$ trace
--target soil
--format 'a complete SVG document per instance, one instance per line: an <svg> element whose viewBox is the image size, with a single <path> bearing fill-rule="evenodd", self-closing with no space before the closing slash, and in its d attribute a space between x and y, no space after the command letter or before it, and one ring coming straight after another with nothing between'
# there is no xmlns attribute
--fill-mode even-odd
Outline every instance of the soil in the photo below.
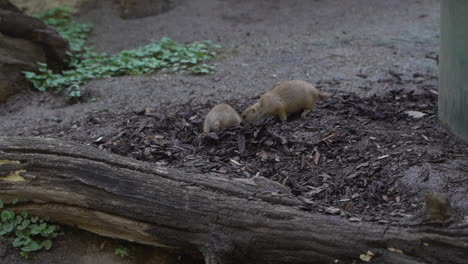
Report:
<svg viewBox="0 0 468 264"><path fill-rule="evenodd" d="M350 1L328 0L307 1L225 0L179 1L177 6L165 14L133 20L121 20L112 1L95 1L78 19L95 24L95 29L89 40L98 50L113 53L143 45L166 36L183 43L199 40L211 40L223 45L223 54L213 61L217 70L214 74L202 76L156 73L140 76L128 76L95 80L83 86L87 94L84 102L71 104L65 97L31 91L15 96L6 105L0 105L0 135L49 137L75 141L133 158L195 172L226 174L235 177L251 177L258 175L280 182L313 206L313 210L328 213L336 213L354 220L387 222L415 213L422 205L423 193L430 192L449 196L459 215L466 215L468 208L468 145L454 138L437 120L437 59L439 36L439 0L386 1L366 0ZM315 84L322 91L334 94L332 98L318 102L315 110L305 118L293 114L285 124L271 117L259 124L239 127L202 137L200 133L204 116L213 105L225 100L240 111L277 83L287 79L301 79ZM101 241L120 242L67 228L64 235L51 252L39 253L33 257L32 263L152 263L151 258L137 257L155 253L154 249L134 244L138 252L136 257L122 260L114 256L111 247L100 249ZM24 263L15 251L9 249L0 260L10 263ZM165 263L195 263L173 254L169 257ZM419 118L410 116L406 111L418 111L425 115Z"/></svg>
<svg viewBox="0 0 468 264"><path fill-rule="evenodd" d="M400 89L378 96L362 98L353 93L341 92L333 97L319 102L313 113L309 117L301 118L299 114L291 116L288 122L282 123L272 117L258 124L251 124L206 135L200 134L204 116L215 103L189 104L153 111L150 107L127 117L120 122L119 130L112 135L98 138L93 145L117 154L197 173L220 173L235 177L246 177L261 176L277 181L290 188L294 194L316 204L321 209L332 206L342 209L342 214L371 221L386 220L396 217L406 216L422 205L421 196L417 190L406 184L406 178L419 177L413 170L420 167L443 164L468 156L468 144L457 140L439 125L436 117L437 107L436 91L423 89L418 93ZM453 205L463 210L468 209L466 190L468 184L466 180L467 166L460 163L446 179L447 186L431 186L432 190L441 193L451 192L451 196L458 194L462 199L453 201ZM254 102L247 100L230 100L229 103L239 110ZM94 119L82 125L86 130L100 122ZM428 180L430 175L424 175L425 179L415 179L415 184L419 185ZM423 113L424 117L413 117L409 111Z"/></svg>

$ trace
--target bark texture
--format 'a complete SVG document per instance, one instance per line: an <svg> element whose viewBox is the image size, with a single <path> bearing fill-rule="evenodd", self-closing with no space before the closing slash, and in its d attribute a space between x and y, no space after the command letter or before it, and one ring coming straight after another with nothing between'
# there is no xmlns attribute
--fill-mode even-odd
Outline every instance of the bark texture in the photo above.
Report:
<svg viewBox="0 0 468 264"><path fill-rule="evenodd" d="M63 224L74 225L98 234L156 246L172 248L204 257L206 263L328 263L349 263L369 251L373 254L372 263L465 263L468 258L468 225L453 224L448 227L412 224L404 226L398 225L379 225L375 223L354 223L342 218L309 212L309 205L288 193L275 183L263 178L245 179L205 174L192 174L106 153L91 147L51 139L35 138L0 137L0 199L8 202L20 197L21 202L15 205L8 205L9 209L24 210Z"/></svg>
<svg viewBox="0 0 468 264"><path fill-rule="evenodd" d="M23 71L36 71L38 67L37 62L47 63L47 65L55 70L59 70L67 65L67 57L66 53L69 49L68 41L61 37L55 29L43 23L40 19L23 14L22 12L7 0L0 0L0 103L6 102L9 97L17 93L30 87L30 85L23 76Z"/></svg>
<svg viewBox="0 0 468 264"><path fill-rule="evenodd" d="M55 29L43 23L40 19L17 12L4 9L0 9L0 33L7 36L24 39L40 44L43 48L49 59L54 61L54 63L63 64L67 59L66 51L69 49L68 41L61 37Z"/></svg>

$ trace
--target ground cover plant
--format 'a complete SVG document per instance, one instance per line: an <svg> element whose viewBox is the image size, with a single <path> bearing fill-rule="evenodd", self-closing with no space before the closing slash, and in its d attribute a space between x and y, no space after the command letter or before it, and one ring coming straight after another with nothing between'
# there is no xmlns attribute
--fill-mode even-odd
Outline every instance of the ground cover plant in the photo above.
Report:
<svg viewBox="0 0 468 264"><path fill-rule="evenodd" d="M12 245L21 251L21 255L27 258L31 252L39 251L40 249L50 250L53 244L52 240L57 237L60 227L56 225L49 223L43 219L34 216L30 216L28 212L24 211L18 214L11 210L4 209L4 204L2 200L0 200L0 236L4 237L8 237L12 239ZM15 204L20 200L16 199L12 204Z"/></svg>
<svg viewBox="0 0 468 264"><path fill-rule="evenodd" d="M71 50L69 54L69 68L59 73L55 73L44 63L39 63L38 72L24 72L25 78L32 83L33 87L40 91L48 91L61 92L65 90L70 97L81 97L80 86L89 80L114 76L143 74L160 70L189 72L195 74L205 74L213 71L215 66L204 63L217 55L216 51L220 46L207 41L189 43L184 45L165 37L159 41L137 48L123 51L114 55L95 52L93 48L85 45L86 39L92 29L92 25L79 23L74 20L72 10L61 7L52 9L39 16L45 23L55 27L62 36L69 41Z"/></svg>

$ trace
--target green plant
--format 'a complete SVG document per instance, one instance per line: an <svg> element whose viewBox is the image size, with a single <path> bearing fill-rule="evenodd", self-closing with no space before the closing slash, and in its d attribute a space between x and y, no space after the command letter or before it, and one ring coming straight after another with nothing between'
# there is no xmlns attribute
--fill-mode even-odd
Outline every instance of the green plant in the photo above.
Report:
<svg viewBox="0 0 468 264"><path fill-rule="evenodd" d="M49 250L53 244L52 239L56 237L60 229L59 226L48 223L39 217L29 216L28 212L24 211L18 214L10 210L0 210L0 236L10 237L14 237L12 244L15 247L21 249L21 256L28 257L30 252L38 251L42 249ZM2 200L0 200L0 209L4 209L4 204ZM16 204L20 200L15 199L13 203Z"/></svg>
<svg viewBox="0 0 468 264"><path fill-rule="evenodd" d="M90 24L83 24L76 22L73 18L73 12L70 8L64 7L57 7L48 10L38 16L42 20L47 24L55 27L59 34L63 37L69 41L71 50L74 52L82 52L88 35L92 30L93 26Z"/></svg>
<svg viewBox="0 0 468 264"><path fill-rule="evenodd" d="M115 252L115 255L122 257L122 258L132 256L135 254L135 249L134 247L130 247L120 246L116 248L114 254Z"/></svg>
<svg viewBox="0 0 468 264"><path fill-rule="evenodd" d="M168 38L163 38L158 42L153 43L135 49L123 51L113 56L95 52L92 48L84 46L87 35L93 26L74 22L71 11L65 8L51 9L40 16L45 22L56 27L59 33L71 43L73 52L68 54L70 58L69 69L56 74L43 63L39 63L39 73L23 72L27 80L31 82L34 87L40 91L52 90L58 92L65 90L72 97L81 97L80 85L92 79L123 75L135 75L148 73L160 70L176 72L190 72L194 74L205 74L210 73L214 70L214 66L200 63L210 60L217 55L216 50L221 47L208 41L200 42L194 42L186 45L180 44Z"/></svg>

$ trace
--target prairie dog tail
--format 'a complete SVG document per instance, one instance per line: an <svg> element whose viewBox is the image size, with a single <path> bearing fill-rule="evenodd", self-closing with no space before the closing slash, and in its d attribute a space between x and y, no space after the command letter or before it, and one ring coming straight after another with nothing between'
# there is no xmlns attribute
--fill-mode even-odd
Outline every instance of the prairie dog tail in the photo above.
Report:
<svg viewBox="0 0 468 264"><path fill-rule="evenodd" d="M321 99L325 99L329 98L333 96L332 94L324 93L319 92L318 94L318 98Z"/></svg>
<svg viewBox="0 0 468 264"><path fill-rule="evenodd" d="M208 133L210 132L210 128L209 123L205 120L203 128L203 133Z"/></svg>

